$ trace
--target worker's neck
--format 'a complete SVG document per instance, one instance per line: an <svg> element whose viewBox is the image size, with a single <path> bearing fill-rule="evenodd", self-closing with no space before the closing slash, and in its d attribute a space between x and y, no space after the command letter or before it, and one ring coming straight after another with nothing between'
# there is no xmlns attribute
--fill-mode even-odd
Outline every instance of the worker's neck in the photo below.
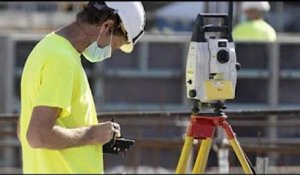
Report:
<svg viewBox="0 0 300 175"><path fill-rule="evenodd" d="M250 17L252 18L247 18L248 21L252 21L264 19L260 17Z"/></svg>
<svg viewBox="0 0 300 175"><path fill-rule="evenodd" d="M56 31L55 33L67 39L79 53L82 53L88 46L91 43L89 38L86 34L80 27L76 22L74 22Z"/></svg>

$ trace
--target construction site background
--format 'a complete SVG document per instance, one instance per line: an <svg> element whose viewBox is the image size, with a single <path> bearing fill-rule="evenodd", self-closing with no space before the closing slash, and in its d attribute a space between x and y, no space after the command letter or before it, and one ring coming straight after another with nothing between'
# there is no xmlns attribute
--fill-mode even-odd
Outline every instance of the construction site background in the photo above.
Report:
<svg viewBox="0 0 300 175"><path fill-rule="evenodd" d="M158 2L144 1L147 17L146 32L131 56L117 51L112 58L103 63L91 64L84 60L82 61L90 82L99 114L100 120L109 120L112 115L121 125L124 136L136 140L136 146L124 158L105 154L105 165L106 173L174 173L183 142L183 138L191 109L191 102L186 98L185 83L185 67L187 52L192 31L186 30L175 31L178 29L188 29L190 22L171 19L163 28L157 26L156 10L175 2L169 1ZM297 95L300 87L300 34L299 14L300 2L291 2L275 1L270 3L272 9L266 18L278 33L278 39L275 43L253 42L236 42L237 61L241 63L242 68L238 73L236 99L227 102L229 120L238 136L242 146L252 162L256 165L256 157L270 157L269 168L269 173L286 173L295 174L300 171L300 159L297 149L300 145L299 120L299 111L292 109L300 109L300 96ZM0 163L0 173L22 173L20 144L16 136L16 121L20 112L20 79L23 67L28 55L37 42L47 33L63 26L74 20L77 13L85 2L0 2L0 99ZM221 2L205 1L202 12L227 12L227 2ZM220 168L218 164L217 149L211 151L207 169L207 173L218 173ZM228 160L231 173L241 173L241 169L235 156L231 150ZM241 12L237 1L234 7L233 25L237 23L240 19ZM194 152L198 150L198 143L195 143ZM230 113L230 110L242 111L239 113ZM272 112L264 110L277 110Z"/></svg>

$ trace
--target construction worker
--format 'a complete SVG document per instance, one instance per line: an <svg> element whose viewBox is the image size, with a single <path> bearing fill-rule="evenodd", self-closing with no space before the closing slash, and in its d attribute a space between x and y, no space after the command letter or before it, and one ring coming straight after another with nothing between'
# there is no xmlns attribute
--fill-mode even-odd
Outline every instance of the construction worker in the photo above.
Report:
<svg viewBox="0 0 300 175"><path fill-rule="evenodd" d="M34 48L28 57L22 74L21 85L21 112L19 128L19 136L22 148L23 173L46 174L63 173L84 173L86 174L95 173L99 174L104 173L103 164L103 155L102 148L103 144L107 143L114 137L120 137L121 133L119 124L114 122L109 121L98 123L94 101L86 74L81 64L81 58L89 60L91 62L99 62L111 57L112 52L119 49L129 54L133 50L134 46L144 33L145 17L145 13L144 8L141 2L120 2L112 1L106 2L102 1L100 2L90 2L76 15L76 20L65 26L45 36Z"/></svg>
<svg viewBox="0 0 300 175"><path fill-rule="evenodd" d="M246 21L243 21L239 24L234 27L232 32L233 38L236 41L242 41L240 40L249 41L257 41L274 42L276 39L276 33L272 26L271 26L263 19L264 13L270 10L270 5L268 2L264 1L251 1L249 2L242 2L241 4L241 8L246 17Z"/></svg>

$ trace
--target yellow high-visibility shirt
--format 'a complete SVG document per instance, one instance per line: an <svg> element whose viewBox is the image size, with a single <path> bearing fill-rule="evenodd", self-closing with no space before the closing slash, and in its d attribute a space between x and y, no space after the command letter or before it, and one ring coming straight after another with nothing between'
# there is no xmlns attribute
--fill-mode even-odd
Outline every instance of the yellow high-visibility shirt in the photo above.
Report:
<svg viewBox="0 0 300 175"><path fill-rule="evenodd" d="M34 48L28 57L26 61L22 75L21 84L21 105L20 128L20 138L22 149L23 173L103 173L103 164L102 145L89 145L58 150L42 149L33 148L27 143L26 134L31 117L32 109L36 106L44 106L57 107L62 109L56 123L58 125L67 128L72 128L88 126L98 123L94 101L88 81L87 77L81 63L80 53L77 52L70 42L63 37L52 32L40 41Z"/></svg>
<svg viewBox="0 0 300 175"><path fill-rule="evenodd" d="M239 24L233 28L232 36L235 42L236 41L259 41L272 42L276 41L276 33L274 29L267 23L262 19L258 19L260 20L246 21L244 22Z"/></svg>

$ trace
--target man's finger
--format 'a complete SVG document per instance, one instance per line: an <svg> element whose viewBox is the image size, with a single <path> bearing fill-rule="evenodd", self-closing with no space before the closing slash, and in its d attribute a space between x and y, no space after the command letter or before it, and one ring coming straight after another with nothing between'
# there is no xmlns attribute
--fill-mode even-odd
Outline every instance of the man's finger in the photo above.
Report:
<svg viewBox="0 0 300 175"><path fill-rule="evenodd" d="M119 130L115 129L113 129L114 134L115 132L115 137L121 137L121 134Z"/></svg>
<svg viewBox="0 0 300 175"><path fill-rule="evenodd" d="M114 128L120 130L120 125L117 123L112 122Z"/></svg>

